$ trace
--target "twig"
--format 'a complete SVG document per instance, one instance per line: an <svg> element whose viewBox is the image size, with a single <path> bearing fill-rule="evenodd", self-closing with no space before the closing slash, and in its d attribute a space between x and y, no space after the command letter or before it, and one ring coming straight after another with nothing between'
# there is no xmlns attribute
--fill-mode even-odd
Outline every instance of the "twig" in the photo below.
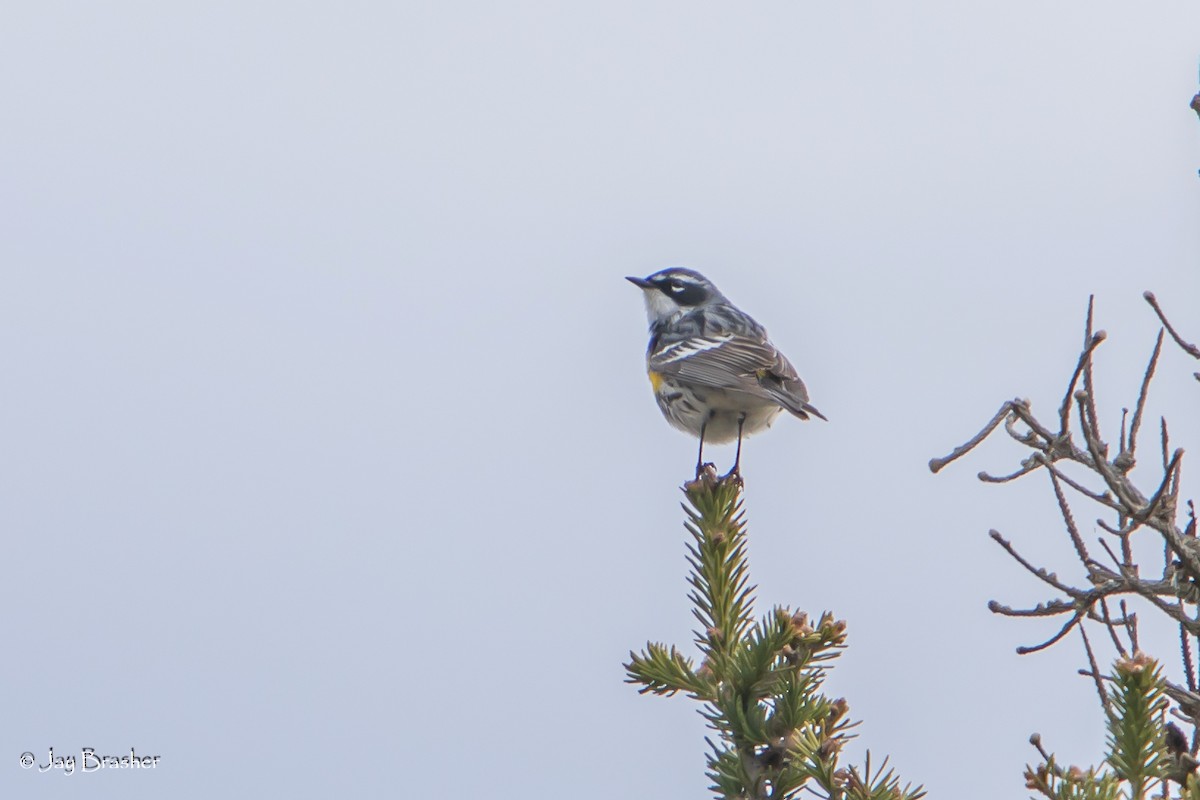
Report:
<svg viewBox="0 0 1200 800"><path fill-rule="evenodd" d="M1177 449L1173 455L1171 460L1166 468L1164 476L1157 490L1143 508L1133 510L1130 518L1143 521L1148 520L1154 513L1157 506L1164 496L1178 467L1179 461L1183 454L1183 449Z"/></svg>
<svg viewBox="0 0 1200 800"><path fill-rule="evenodd" d="M1017 552L1010 542L1006 540L999 532L993 529L989 531L989 536L1001 546L1017 561L1031 573L1043 581L1069 596L1073 595L1073 590L1059 581L1057 577L1043 569L1034 566Z"/></svg>
<svg viewBox="0 0 1200 800"><path fill-rule="evenodd" d="M1169 440L1169 433L1165 417L1160 417L1160 429L1161 453L1163 469L1166 469L1168 462Z"/></svg>
<svg viewBox="0 0 1200 800"><path fill-rule="evenodd" d="M1064 437L1055 436L1038 421L1030 411L1027 401L1013 401L1011 411L1026 424L1035 433L1045 439L1047 443L1057 448L1064 441Z"/></svg>
<svg viewBox="0 0 1200 800"><path fill-rule="evenodd" d="M1048 769L1054 764L1053 760L1053 756L1043 747L1040 734L1035 732L1030 736L1029 741L1037 750L1043 759L1043 763ZM1061 767L1054 765L1054 774L1060 778L1063 773ZM1044 788L1039 787L1039 791L1048 796L1053 798L1053 795L1048 793Z"/></svg>
<svg viewBox="0 0 1200 800"><path fill-rule="evenodd" d="M1194 621L1182 616L1182 606L1177 603L1173 605L1166 603L1159 598L1158 594L1150 589L1142 580L1129 581L1128 586L1139 595L1150 602L1169 617L1176 620L1194 635L1200 632L1200 625ZM1138 649L1136 638L1136 624L1130 632L1135 651ZM1136 623L1136 614L1133 614L1133 622ZM1122 609L1124 614L1125 608L1123 604Z"/></svg>
<svg viewBox="0 0 1200 800"><path fill-rule="evenodd" d="M1044 603L1040 603L1032 609L1016 609L1002 604L994 600L988 602L988 609L992 612L1003 616L1016 617L1041 617L1056 616L1066 613L1074 612L1079 607L1073 602L1067 602L1059 599L1055 599Z"/></svg>
<svg viewBox="0 0 1200 800"><path fill-rule="evenodd" d="M1100 439L1098 433L1090 433L1088 428L1085 424L1084 437L1093 462L1089 465L1102 477L1116 498L1130 508L1140 507L1141 503L1136 491L1130 484L1113 473L1102 451L1103 443ZM1091 406L1090 401L1085 392L1076 392L1076 399L1080 409L1081 416L1087 419Z"/></svg>
<svg viewBox="0 0 1200 800"><path fill-rule="evenodd" d="M1120 507L1118 503L1112 499L1111 494L1107 492L1103 493L1094 492L1088 489L1057 468L1053 463L1045 462L1045 466L1063 482L1088 498L1109 508L1116 511L1120 511Z"/></svg>
<svg viewBox="0 0 1200 800"><path fill-rule="evenodd" d="M1126 455L1127 435L1128 409L1123 407L1121 417L1119 440L1119 459ZM1122 469L1127 471L1128 466L1122 466Z"/></svg>
<svg viewBox="0 0 1200 800"><path fill-rule="evenodd" d="M1179 625L1181 653L1187 686L1190 691L1197 692L1197 686L1190 644L1190 635L1182 623Z"/></svg>
<svg viewBox="0 0 1200 800"><path fill-rule="evenodd" d="M1095 612L1094 607L1088 611L1087 618L1098 623L1103 624L1105 623L1105 619ZM1114 623L1119 625L1124 624L1124 620L1113 620Z"/></svg>
<svg viewBox="0 0 1200 800"><path fill-rule="evenodd" d="M1052 485L1070 537L1080 559L1086 565L1090 559L1083 541L1080 535L1074 520L1058 479L1054 472L1049 472Z"/></svg>
<svg viewBox="0 0 1200 800"><path fill-rule="evenodd" d="M1159 305L1153 292L1147 291L1143 294L1144 299L1150 304L1159 318L1163 325L1175 341L1183 350L1196 359L1200 359L1200 347L1183 340L1170 323Z"/></svg>
<svg viewBox="0 0 1200 800"><path fill-rule="evenodd" d="M1117 635L1116 630L1117 622L1113 621L1105 599L1101 599L1100 604L1105 619L1105 623L1115 647L1122 657L1127 657L1128 653Z"/></svg>
<svg viewBox="0 0 1200 800"><path fill-rule="evenodd" d="M1015 429L1016 423L1021 419L1015 414L1009 414L1005 419L1003 426L1006 432L1013 440L1030 447L1039 447L1036 442L1036 431L1028 430L1020 433Z"/></svg>
<svg viewBox="0 0 1200 800"><path fill-rule="evenodd" d="M1092 361L1090 357L1084 363L1083 383L1088 413L1082 420L1086 435L1089 431L1096 440L1100 441L1097 416L1094 403L1094 394ZM1086 323L1085 345L1093 339L1093 325L1094 295L1089 295ZM1103 335L1102 331L1095 335Z"/></svg>
<svg viewBox="0 0 1200 800"><path fill-rule="evenodd" d="M1065 624L1059 632L1041 644L1032 646L1021 646L1016 649L1017 654L1022 655L1029 654L1043 650L1053 645L1065 637L1070 631L1074 627L1079 624L1084 612L1081 609Z"/></svg>
<svg viewBox="0 0 1200 800"><path fill-rule="evenodd" d="M1121 528L1116 528L1107 523L1103 519L1097 518L1095 523L1104 530L1109 533L1122 538L1123 542L1123 552L1124 550L1124 540L1133 532L1145 524L1143 521L1135 521Z"/></svg>
<svg viewBox="0 0 1200 800"><path fill-rule="evenodd" d="M1128 612L1126 601L1122 599L1119 604L1120 609L1124 619L1125 628L1130 640L1132 650L1136 653L1140 651L1138 639L1137 622L1137 618L1136 614L1132 615Z"/></svg>
<svg viewBox="0 0 1200 800"><path fill-rule="evenodd" d="M1110 557L1119 570L1124 570L1124 562L1122 558L1118 558L1109 546L1107 542L1101 539L1099 541L1102 547Z"/></svg>
<svg viewBox="0 0 1200 800"><path fill-rule="evenodd" d="M994 476L985 471L981 471L977 476L979 480L987 483L1005 483L1010 482L1031 472L1043 465L1030 459L1025 462L1020 469L1006 475L998 476Z"/></svg>
<svg viewBox="0 0 1200 800"><path fill-rule="evenodd" d="M1105 530L1118 536L1121 542L1122 555L1119 560L1104 540L1099 540L1102 546L1117 566L1123 580L1127 577L1127 569L1137 569L1132 563L1132 556L1128 532L1122 532L1125 528L1115 530L1099 519L1097 521Z"/></svg>
<svg viewBox="0 0 1200 800"><path fill-rule="evenodd" d="M1107 693L1099 676L1099 668L1094 653L1087 635L1085 626L1080 625L1079 628L1084 645L1096 689L1103 709L1108 715L1110 711Z"/></svg>
<svg viewBox="0 0 1200 800"><path fill-rule="evenodd" d="M1170 681L1164 681L1164 689L1166 694L1179 705L1181 709L1192 718L1194 725L1196 720L1200 718L1200 694L1188 690Z"/></svg>
<svg viewBox="0 0 1200 800"><path fill-rule="evenodd" d="M1141 422L1150 383L1153 377L1161 350L1163 339L1163 331L1160 329L1153 352L1143 378L1131 425L1128 446L1128 452L1132 458L1136 450L1136 441Z"/></svg>
<svg viewBox="0 0 1200 800"><path fill-rule="evenodd" d="M1059 411L1060 423L1060 436L1068 434L1071 403L1076 385L1081 374L1089 363L1092 353L1107 336L1103 330L1091 336L1091 299L1089 299L1088 324L1088 335L1085 341L1085 345L1070 380Z"/></svg>
<svg viewBox="0 0 1200 800"><path fill-rule="evenodd" d="M1013 404L1021 401L1006 401L996 414L982 430L964 444L953 449L950 454L944 457L930 459L929 468L935 474L948 464L969 452L986 438L1012 410Z"/></svg>

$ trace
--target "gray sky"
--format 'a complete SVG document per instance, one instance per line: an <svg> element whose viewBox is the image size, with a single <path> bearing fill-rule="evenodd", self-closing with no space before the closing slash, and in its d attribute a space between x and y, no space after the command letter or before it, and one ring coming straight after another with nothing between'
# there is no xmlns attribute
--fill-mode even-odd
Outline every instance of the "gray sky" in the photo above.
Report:
<svg viewBox="0 0 1200 800"><path fill-rule="evenodd" d="M1065 571L1073 563L1043 480L1001 489L977 484L976 471L1014 467L1020 451L998 443L937 478L924 465L976 431L1005 399L1021 394L1052 410L1077 353L1087 293L1096 292L1110 417L1131 400L1157 326L1139 294L1153 288L1191 334L1200 275L1200 127L1186 103L1196 88L1200 7L1182 3L787 3L16 3L5 8L0 36L4 147L0 147L0 371L0 520L9 549L0 571L6 657L0 664L0 796L17 797L401 796L698 798L705 795L703 724L689 700L640 698L623 680L626 654L651 639L690 644L679 484L690 476L695 444L661 420L644 377L645 322L639 295L622 277L680 264L701 270L766 326L803 375L829 424L783 419L744 450L753 575L761 600L845 617L851 646L828 686L865 722L852 752L889 753L902 775L945 797L974 780L979 799L1019 797L1033 729L1071 763L1098 761L1104 731L1075 639L1040 657L1012 653L1056 629L992 618L984 603L1047 598L985 535L994 526ZM67 776L19 768L19 753L50 748L163 756L157 770ZM1172 412L1180 442L1195 431L1193 365L1168 352L1154 413Z"/></svg>

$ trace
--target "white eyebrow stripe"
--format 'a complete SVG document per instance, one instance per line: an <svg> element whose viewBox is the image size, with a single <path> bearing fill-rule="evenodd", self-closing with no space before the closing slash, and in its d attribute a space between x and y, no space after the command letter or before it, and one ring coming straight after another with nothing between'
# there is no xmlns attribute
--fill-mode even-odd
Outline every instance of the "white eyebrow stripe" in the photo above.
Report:
<svg viewBox="0 0 1200 800"><path fill-rule="evenodd" d="M677 280L695 285L702 285L705 280L693 275L681 272L670 270L665 270L650 276L648 280Z"/></svg>
<svg viewBox="0 0 1200 800"><path fill-rule="evenodd" d="M701 352L716 349L734 338L733 334L724 334L718 337L689 339L672 344L660 350L656 360L664 364L684 359ZM680 351L667 358L662 357L676 349Z"/></svg>

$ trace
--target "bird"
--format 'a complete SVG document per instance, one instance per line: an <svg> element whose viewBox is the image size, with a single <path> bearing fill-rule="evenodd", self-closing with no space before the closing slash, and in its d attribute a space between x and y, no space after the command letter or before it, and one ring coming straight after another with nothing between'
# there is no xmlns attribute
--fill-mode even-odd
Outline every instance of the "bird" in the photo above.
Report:
<svg viewBox="0 0 1200 800"><path fill-rule="evenodd" d="M732 303L712 282L694 269L671 267L644 277L625 278L643 291L650 337L646 355L647 372L659 408L669 424L700 439L696 475L702 472L704 444L737 441L737 451L730 475L739 475L742 438L766 429L785 410L801 420L828 419L810 403L807 389L792 364L770 341L764 327Z"/></svg>

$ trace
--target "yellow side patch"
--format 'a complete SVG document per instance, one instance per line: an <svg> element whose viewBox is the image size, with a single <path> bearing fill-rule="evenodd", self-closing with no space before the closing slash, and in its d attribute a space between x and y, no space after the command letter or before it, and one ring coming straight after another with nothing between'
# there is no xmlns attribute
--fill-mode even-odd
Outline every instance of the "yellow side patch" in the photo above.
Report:
<svg viewBox="0 0 1200 800"><path fill-rule="evenodd" d="M661 374L653 371L648 371L648 376L653 390L657 395L663 383L663 378Z"/></svg>

